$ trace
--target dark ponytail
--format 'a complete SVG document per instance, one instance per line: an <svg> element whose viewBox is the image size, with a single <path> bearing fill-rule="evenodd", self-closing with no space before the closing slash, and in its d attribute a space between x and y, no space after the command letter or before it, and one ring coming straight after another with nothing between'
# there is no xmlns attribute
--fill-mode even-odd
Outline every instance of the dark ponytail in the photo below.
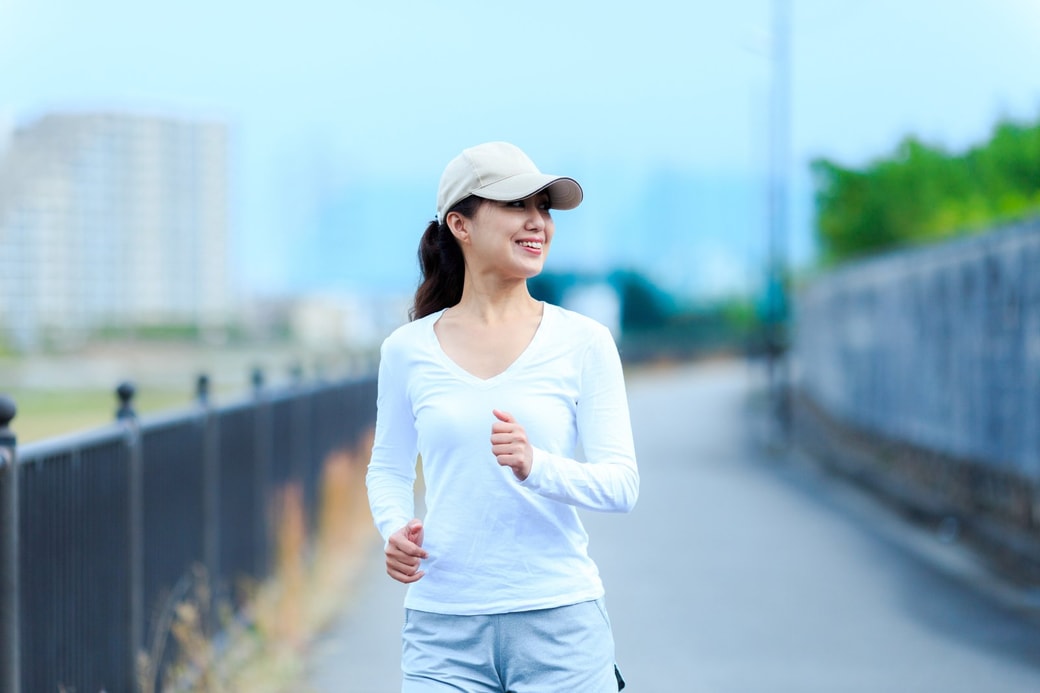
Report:
<svg viewBox="0 0 1040 693"><path fill-rule="evenodd" d="M456 305L461 299L465 275L464 257L457 241L446 224L433 219L428 225L422 236L417 253L420 267L421 277L409 315L413 321L443 309ZM474 196L469 196L452 207L448 212L457 212L471 219L484 200Z"/></svg>

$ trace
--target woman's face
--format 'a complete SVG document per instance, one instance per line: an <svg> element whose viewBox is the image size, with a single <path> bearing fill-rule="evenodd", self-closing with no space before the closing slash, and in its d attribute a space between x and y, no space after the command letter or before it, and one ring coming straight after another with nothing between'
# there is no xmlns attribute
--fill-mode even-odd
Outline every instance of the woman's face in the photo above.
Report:
<svg viewBox="0 0 1040 693"><path fill-rule="evenodd" d="M468 241L463 240L463 248L467 255L467 265L474 270L487 270L497 272L506 277L530 278L541 272L554 232L554 223L550 215L548 194L543 192L521 200L505 202L485 201L469 221Z"/></svg>

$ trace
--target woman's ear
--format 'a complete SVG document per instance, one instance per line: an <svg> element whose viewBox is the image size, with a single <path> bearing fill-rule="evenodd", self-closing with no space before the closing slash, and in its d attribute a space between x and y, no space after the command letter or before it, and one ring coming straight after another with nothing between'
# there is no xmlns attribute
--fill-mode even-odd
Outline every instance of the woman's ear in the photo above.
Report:
<svg viewBox="0 0 1040 693"><path fill-rule="evenodd" d="M446 217L445 222L451 232L460 244L469 242L470 234L470 220L457 212L450 212Z"/></svg>

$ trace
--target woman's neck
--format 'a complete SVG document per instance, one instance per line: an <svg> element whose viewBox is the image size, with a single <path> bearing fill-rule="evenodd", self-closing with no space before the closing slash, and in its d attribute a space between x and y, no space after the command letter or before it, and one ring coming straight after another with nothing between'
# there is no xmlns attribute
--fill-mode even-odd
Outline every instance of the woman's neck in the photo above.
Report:
<svg viewBox="0 0 1040 693"><path fill-rule="evenodd" d="M499 283L492 285L469 281L467 277L459 303L449 310L459 316L465 315L487 324L509 321L517 318L541 313L541 303L531 296L525 281L511 282L507 284Z"/></svg>

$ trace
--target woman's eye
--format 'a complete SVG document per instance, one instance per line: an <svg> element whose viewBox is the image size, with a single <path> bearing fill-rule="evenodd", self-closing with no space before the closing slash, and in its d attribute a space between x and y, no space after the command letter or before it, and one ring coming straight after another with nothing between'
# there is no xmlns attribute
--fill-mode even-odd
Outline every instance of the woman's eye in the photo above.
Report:
<svg viewBox="0 0 1040 693"><path fill-rule="evenodd" d="M527 208L528 201L526 200L520 200L508 201L501 204L508 208L523 209ZM541 211L548 211L551 207L551 203L548 199L535 203L536 208Z"/></svg>

